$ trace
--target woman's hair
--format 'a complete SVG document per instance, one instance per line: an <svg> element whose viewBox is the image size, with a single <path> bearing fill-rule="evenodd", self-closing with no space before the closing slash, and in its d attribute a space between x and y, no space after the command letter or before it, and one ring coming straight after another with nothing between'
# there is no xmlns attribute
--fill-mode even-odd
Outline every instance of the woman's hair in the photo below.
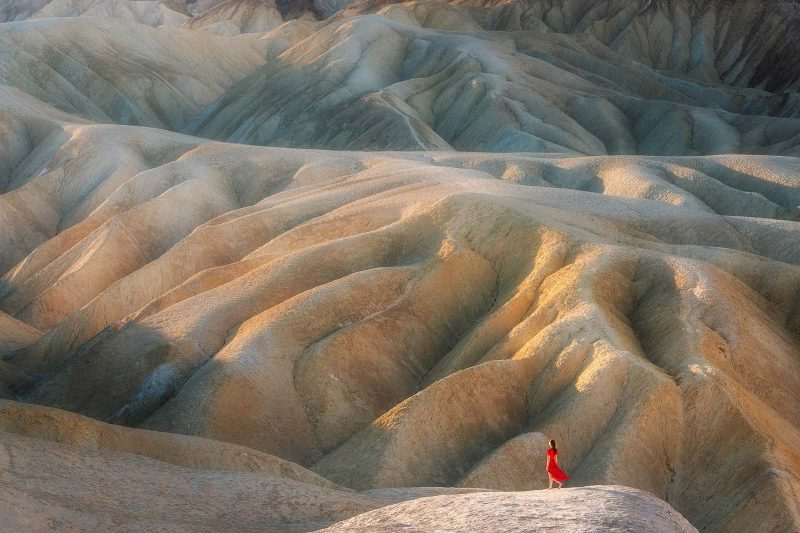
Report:
<svg viewBox="0 0 800 533"><path fill-rule="evenodd" d="M556 442L555 440L551 440L549 441L550 447L551 449L556 450L557 450L556 446Z"/></svg>

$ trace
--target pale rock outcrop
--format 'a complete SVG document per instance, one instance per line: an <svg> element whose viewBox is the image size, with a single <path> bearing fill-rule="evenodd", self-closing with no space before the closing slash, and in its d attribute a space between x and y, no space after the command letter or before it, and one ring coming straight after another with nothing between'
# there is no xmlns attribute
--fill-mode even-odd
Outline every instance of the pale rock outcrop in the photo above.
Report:
<svg viewBox="0 0 800 533"><path fill-rule="evenodd" d="M800 251L800 139L794 25L798 8L780 0L758 3L735 0L452 2L374 3L239 2L192 7L205 10L183 28L153 28L124 16L69 16L0 24L0 397L29 402L0 404L0 497L6 510L0 528L313 529L354 518L336 527L370 529L375 520L460 529L603 528L649 520L668 530L688 527L667 504L704 532L800 529ZM572 476L574 490L507 493L544 486L544 449L549 438L559 441L560 463ZM0 8L4 20L30 17L45 4L13 2ZM546 505L559 509L558 523L541 522ZM379 507L429 497L361 516Z"/></svg>
<svg viewBox="0 0 800 533"><path fill-rule="evenodd" d="M351 532L386 531L390 532L446 530L452 532L493 531L518 532L555 530L567 532L583 531L677 533L690 533L697 530L665 503L644 492L616 486L598 486L578 489L501 493L478 493L417 499L385 507L359 515L322 530L328 532Z"/></svg>

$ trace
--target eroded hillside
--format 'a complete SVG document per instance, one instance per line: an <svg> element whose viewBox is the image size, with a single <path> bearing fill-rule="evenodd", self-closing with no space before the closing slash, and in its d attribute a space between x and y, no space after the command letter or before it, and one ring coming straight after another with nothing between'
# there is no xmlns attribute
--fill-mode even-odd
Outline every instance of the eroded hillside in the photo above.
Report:
<svg viewBox="0 0 800 533"><path fill-rule="evenodd" d="M573 486L628 485L664 500L702 531L785 530L800 528L800 212L800 114L794 28L800 8L784 1L520 2L296 3L244 0L182 6L156 1L28 2L3 7L0 55L0 395L23 403L0 404L0 435L6 452L52 474L72 460L84 466L42 490L11 471L2 498L27 502L17 517L41 507L40 489L66 505L46 511L78 527L104 527L115 519L91 491L80 498L61 489L107 467L143 490L163 461L175 468L157 486L189 496L154 505L149 528L205 523L209 527L312 529L392 504L334 527L353 528L415 516L420 529L453 522L445 509L467 507L495 525L497 506L515 508L563 496L494 495L484 490L519 491L545 487L544 456L548 438L556 438ZM572 525L608 518L589 511L608 507L634 524L656 512L666 531L690 526L638 493L586 489L557 505L588 505ZM239 505L228 492L242 483L241 494L268 491L293 503L273 513ZM228 504L200 509L187 504L199 479ZM146 520L114 499L126 521ZM392 487L456 487L438 493Z"/></svg>

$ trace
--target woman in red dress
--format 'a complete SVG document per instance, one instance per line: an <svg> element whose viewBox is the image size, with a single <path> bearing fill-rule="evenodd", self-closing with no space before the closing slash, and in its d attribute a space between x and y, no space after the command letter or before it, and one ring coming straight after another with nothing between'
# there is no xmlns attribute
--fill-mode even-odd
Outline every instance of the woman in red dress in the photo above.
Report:
<svg viewBox="0 0 800 533"><path fill-rule="evenodd" d="M549 477L549 484L548 489L553 488L553 482L557 482L559 489L567 479L571 477L561 470L557 463L558 449L557 449L555 440L550 440L550 448L547 452L547 470Z"/></svg>

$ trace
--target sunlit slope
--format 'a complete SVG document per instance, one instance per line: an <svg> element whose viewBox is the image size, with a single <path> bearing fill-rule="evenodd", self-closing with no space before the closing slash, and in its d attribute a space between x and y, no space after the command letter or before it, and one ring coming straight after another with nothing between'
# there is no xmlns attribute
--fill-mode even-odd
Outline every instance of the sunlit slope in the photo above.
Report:
<svg viewBox="0 0 800 533"><path fill-rule="evenodd" d="M235 529L239 531L312 531L394 501L309 484L286 478L249 472L235 472L178 466L135 455L60 444L0 431L2 484L0 488L0 501L4 510L0 518L0 527L7 531L61 529L84 530L112 530L127 529L173 531L217 531L221 529Z"/></svg>
<svg viewBox="0 0 800 533"><path fill-rule="evenodd" d="M796 240L797 159L736 156L677 158L563 158L522 155L323 152L228 145L144 128L51 124L52 132L21 158L0 201L0 210L19 225L5 239L36 226L40 232L25 241L7 240L0 309L45 334L12 354L9 386L25 401L56 406L112 422L214 438L251 447L310 467L335 482L356 488L494 483L507 490L534 488L535 476L500 481L491 472L532 467L514 441L538 432L568 442L561 455L577 484L620 483L648 490L665 499L701 528L796 524L799 375L797 339L800 248Z"/></svg>
<svg viewBox="0 0 800 533"><path fill-rule="evenodd" d="M116 428L56 410L0 401L0 470L3 476L0 497L3 507L0 524L4 530L52 529L152 529L172 531L217 531L225 528L240 531L311 531L333 524L333 528L355 530L353 523L334 524L351 517L369 524L378 518L374 515L358 516L384 506L391 521L418 519L435 528L454 525L444 517L430 516L430 504L440 509L456 506L467 517L480 515L480 525L494 529L506 525L508 504L540 508L548 503L565 509L556 516L529 517L523 524L547 527L569 524L576 528L648 523L653 532L696 531L676 512L650 494L621 487L592 487L554 492L503 493L474 492L474 499L464 500L466 489L405 489L359 493L334 486L298 466L245 448L194 437L158 434L141 430ZM383 531L404 531L402 523L384 523ZM419 500L410 510L394 504L408 500ZM493 514L486 504L492 501L499 503ZM427 516L413 510L418 506Z"/></svg>
<svg viewBox="0 0 800 533"><path fill-rule="evenodd" d="M0 518L0 530L45 523L92 530L113 527L307 530L327 526L368 529L378 522L395 527L489 529L527 525L608 528L625 521L674 531L687 527L665 502L703 531L800 530L800 174L797 25L800 6L782 0L476 1L201 0L188 6L177 0L12 0L1 7L0 36L0 399L0 419L0 500L15 511ZM575 491L518 493L546 486L543 458L550 438L557 439ZM566 513L554 523L519 510L552 505Z"/></svg>

